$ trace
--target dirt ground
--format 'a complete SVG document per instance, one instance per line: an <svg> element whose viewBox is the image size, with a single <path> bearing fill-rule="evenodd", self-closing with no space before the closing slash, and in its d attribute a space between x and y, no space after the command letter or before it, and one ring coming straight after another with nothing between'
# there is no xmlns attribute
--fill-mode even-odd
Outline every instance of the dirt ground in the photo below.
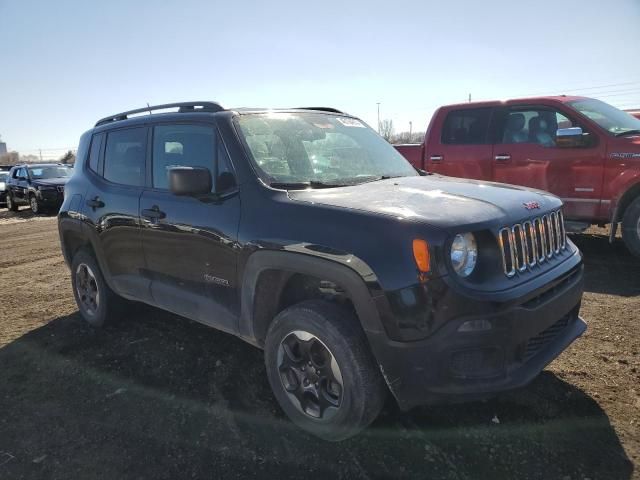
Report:
<svg viewBox="0 0 640 480"><path fill-rule="evenodd" d="M60 254L55 218L33 217L25 210L15 215L0 209L0 479L43 478L59 479L296 478L373 478L388 477L462 479L640 479L640 261L630 256L619 242L610 247L603 230L572 237L585 254L587 280L581 315L589 322L589 331L557 359L529 386L485 402L451 406L420 408L402 414L391 400L378 420L361 435L339 444L322 442L297 429L285 418L270 392L260 351L231 336L147 306L134 307L125 318L100 330L91 330L79 318L70 289L69 273Z"/></svg>

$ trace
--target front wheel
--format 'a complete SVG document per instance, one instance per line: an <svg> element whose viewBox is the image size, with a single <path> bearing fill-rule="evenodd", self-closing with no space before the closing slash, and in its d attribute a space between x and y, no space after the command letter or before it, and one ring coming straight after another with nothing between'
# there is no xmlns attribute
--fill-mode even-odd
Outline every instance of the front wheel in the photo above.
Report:
<svg viewBox="0 0 640 480"><path fill-rule="evenodd" d="M333 441L343 440L356 434L367 426L376 418L383 406L387 393L383 378L368 348L365 336L354 314L336 304L319 300L308 300L286 309L276 316L269 329L265 344L265 359L268 378L275 396L282 408L292 421L302 428L323 439Z"/></svg>
<svg viewBox="0 0 640 480"><path fill-rule="evenodd" d="M39 203L38 200L35 195L31 195L30 198L30 206L33 213L37 215L41 212L41 208Z"/></svg>
<svg viewBox="0 0 640 480"><path fill-rule="evenodd" d="M640 257L640 197L638 197L627 207L622 220L622 238L629 251L636 256Z"/></svg>

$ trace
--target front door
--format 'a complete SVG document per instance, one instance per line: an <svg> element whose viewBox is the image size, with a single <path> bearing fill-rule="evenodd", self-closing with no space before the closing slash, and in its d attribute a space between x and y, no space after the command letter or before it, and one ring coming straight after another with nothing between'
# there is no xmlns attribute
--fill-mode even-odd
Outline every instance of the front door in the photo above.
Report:
<svg viewBox="0 0 640 480"><path fill-rule="evenodd" d="M563 210L566 218L578 220L589 220L598 217L602 189L603 159L602 146L597 145L596 137L586 132L583 147L557 147L556 142L556 132L558 128L584 127L571 118L569 113L546 106L514 106L502 111L502 120L497 130L496 143L493 147L494 181L526 186L547 191L562 198L565 205Z"/></svg>
<svg viewBox="0 0 640 480"><path fill-rule="evenodd" d="M229 182L231 171L229 160L212 124L161 124L153 128L152 167L148 175L152 187L145 191L141 200L141 210L144 250L154 303L167 310L230 332L236 332L239 307L236 273L237 248L236 243L240 212L240 198L234 182ZM226 186L214 181L211 195L198 198L174 195L169 191L168 170L175 166L195 166L208 168L214 179L225 172Z"/></svg>

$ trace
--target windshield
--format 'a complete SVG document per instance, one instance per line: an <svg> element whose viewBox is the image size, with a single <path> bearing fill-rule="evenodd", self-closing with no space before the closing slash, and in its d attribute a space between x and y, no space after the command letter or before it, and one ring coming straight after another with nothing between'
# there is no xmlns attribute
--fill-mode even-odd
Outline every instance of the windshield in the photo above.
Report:
<svg viewBox="0 0 640 480"><path fill-rule="evenodd" d="M640 120L627 113L599 100L591 99L586 99L577 101L567 102L574 108L595 122L601 127L609 132L617 135L628 132L640 130Z"/></svg>
<svg viewBox="0 0 640 480"><path fill-rule="evenodd" d="M330 186L351 185L389 177L416 176L417 172L394 148L370 128L355 118L317 113L269 113L238 116L237 122L251 152L254 162L262 176L271 184L301 184L302 189L306 184Z"/></svg>
<svg viewBox="0 0 640 480"><path fill-rule="evenodd" d="M70 177L72 173L72 169L70 167L62 166L46 166L42 167L35 167L29 168L30 174L32 179L42 179L65 178Z"/></svg>

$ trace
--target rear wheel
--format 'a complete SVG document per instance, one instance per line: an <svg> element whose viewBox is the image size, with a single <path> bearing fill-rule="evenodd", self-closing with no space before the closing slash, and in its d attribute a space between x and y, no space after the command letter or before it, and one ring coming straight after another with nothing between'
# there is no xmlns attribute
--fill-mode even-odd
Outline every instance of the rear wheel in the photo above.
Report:
<svg viewBox="0 0 640 480"><path fill-rule="evenodd" d="M71 268L72 288L77 305L82 316L89 324L95 327L100 327L113 316L118 314L122 309L126 301L114 293L106 283L96 260L87 250L81 250L74 255Z"/></svg>
<svg viewBox="0 0 640 480"><path fill-rule="evenodd" d="M17 212L18 210L18 205L16 205L10 193L8 191L6 200L7 204L7 209L13 212Z"/></svg>
<svg viewBox="0 0 640 480"><path fill-rule="evenodd" d="M276 316L269 329L265 344L265 359L268 377L275 396L285 412L298 426L323 439L337 441L355 435L373 421L383 407L387 392L384 381L370 352L364 335L354 314L333 303L311 299L288 308Z"/></svg>
<svg viewBox="0 0 640 480"><path fill-rule="evenodd" d="M638 197L627 207L622 220L622 237L629 251L636 256L640 257L640 197Z"/></svg>

